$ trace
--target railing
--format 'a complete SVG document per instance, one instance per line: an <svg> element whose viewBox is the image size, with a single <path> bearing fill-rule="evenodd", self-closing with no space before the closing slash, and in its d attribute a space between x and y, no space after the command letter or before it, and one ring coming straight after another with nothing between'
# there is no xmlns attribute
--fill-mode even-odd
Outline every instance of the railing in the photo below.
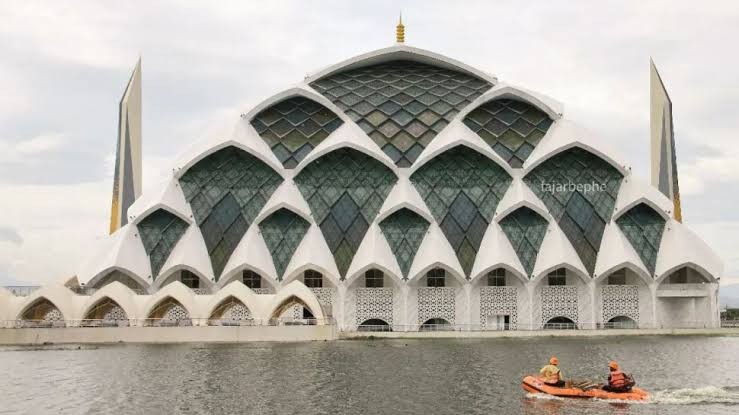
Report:
<svg viewBox="0 0 739 415"><path fill-rule="evenodd" d="M722 328L739 328L739 320L722 320L721 319L720 324Z"/></svg>
<svg viewBox="0 0 739 415"><path fill-rule="evenodd" d="M4 286L4 288L11 292L15 296L24 297L29 295L40 288L40 286Z"/></svg>
<svg viewBox="0 0 739 415"><path fill-rule="evenodd" d="M331 318L319 319L294 319L290 318L270 319L248 319L244 320L222 319L190 318L179 319L157 318L148 318L144 319L109 319L55 320L0 320L0 329L35 328L63 328L70 327L93 328L153 327L175 327L208 326L236 327L241 326L300 326L335 325L335 320Z"/></svg>

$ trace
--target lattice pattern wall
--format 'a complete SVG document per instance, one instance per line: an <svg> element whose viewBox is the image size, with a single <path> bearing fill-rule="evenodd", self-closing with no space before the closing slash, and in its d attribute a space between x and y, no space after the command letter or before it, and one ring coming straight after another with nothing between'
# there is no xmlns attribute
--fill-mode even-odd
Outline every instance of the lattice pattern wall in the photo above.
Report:
<svg viewBox="0 0 739 415"><path fill-rule="evenodd" d="M511 99L497 99L488 102L476 108L465 117L464 122L471 130L475 132L497 153L514 168L520 168L547 132L552 123L548 115L534 106L525 102Z"/></svg>
<svg viewBox="0 0 739 415"><path fill-rule="evenodd" d="M611 219L614 206L623 177L621 173L606 161L587 151L579 148L572 148L552 157L544 162L523 178L535 194L542 200L578 254L589 273L593 275L598 252L606 225Z"/></svg>
<svg viewBox="0 0 739 415"><path fill-rule="evenodd" d="M509 315L510 330L515 330L517 326L518 296L518 291L516 287L504 286L506 287L494 287L480 287L480 322L483 328L487 328L487 317L498 315Z"/></svg>
<svg viewBox="0 0 739 415"><path fill-rule="evenodd" d="M316 296L324 311L330 315L332 312L333 305L335 298L336 289L328 287L316 287L310 289ZM293 318L298 319L303 319L303 311L304 307L302 305L296 304L286 311L283 315L292 315Z"/></svg>
<svg viewBox="0 0 739 415"><path fill-rule="evenodd" d="M500 221L500 226L510 241L529 277L531 277L539 250L547 231L548 223L541 215L526 207L521 207L508 215Z"/></svg>
<svg viewBox="0 0 739 415"><path fill-rule="evenodd" d="M222 314L221 318L225 320L238 321L249 320L253 318L250 311L245 305L238 303L234 303Z"/></svg>
<svg viewBox="0 0 739 415"><path fill-rule="evenodd" d="M555 317L565 317L571 319L574 323L578 323L578 290L576 286L545 286L541 288L540 297L540 301L542 312L542 323L545 324L551 319Z"/></svg>
<svg viewBox="0 0 739 415"><path fill-rule="evenodd" d="M152 275L152 279L157 276L175 246L187 229L188 225L186 222L177 216L163 209L158 209L150 214L136 225L146 252L150 259Z"/></svg>
<svg viewBox="0 0 739 415"><path fill-rule="evenodd" d="M630 285L609 285L601 287L602 307L602 316L604 324L616 316L626 316L639 323L639 295L638 286Z"/></svg>
<svg viewBox="0 0 739 415"><path fill-rule="evenodd" d="M649 206L643 203L640 203L632 208L617 219L616 222L649 271L650 275L654 275L657 258L666 221L665 219Z"/></svg>
<svg viewBox="0 0 739 415"><path fill-rule="evenodd" d="M43 319L45 321L60 321L64 320L64 318L61 312L56 308L52 307L44 314Z"/></svg>
<svg viewBox="0 0 739 415"><path fill-rule="evenodd" d="M452 287L422 287L418 289L418 323L422 324L433 318L443 318L451 324L455 324L456 310L456 289Z"/></svg>
<svg viewBox="0 0 739 415"><path fill-rule="evenodd" d="M259 224L261 234L271 254L277 273L278 279L282 280L283 275L295 251L310 227L309 222L290 210L282 208L273 213Z"/></svg>
<svg viewBox="0 0 739 415"><path fill-rule="evenodd" d="M395 61L346 71L323 78L310 85L332 101L363 129L384 152L400 167L409 167L432 140L452 119L458 112L492 86L485 81L460 72L411 61Z"/></svg>
<svg viewBox="0 0 739 415"><path fill-rule="evenodd" d="M425 201L457 256L468 278L485 232L498 204L511 182L511 178L502 168L489 158L465 146L460 145L444 152L422 166L411 177L411 181Z"/></svg>
<svg viewBox="0 0 739 415"><path fill-rule="evenodd" d="M184 320L189 320L190 316L186 309L182 305L176 304L172 304L167 310L165 314L163 315L162 320L171 320L175 321Z"/></svg>
<svg viewBox="0 0 739 415"><path fill-rule="evenodd" d="M214 274L217 281L231 255L250 225L257 216L269 198L283 181L282 177L266 164L249 153L234 147L227 147L207 156L192 167L180 178L180 183L186 199L190 203L196 222L200 228L212 263Z"/></svg>
<svg viewBox="0 0 739 415"><path fill-rule="evenodd" d="M408 279L408 273L419 247L425 236L429 226L429 222L418 214L406 208L402 208L385 218L380 224L380 228L388 243L400 267L404 279Z"/></svg>
<svg viewBox="0 0 739 415"><path fill-rule="evenodd" d="M251 124L262 138L270 147L275 155L285 168L292 169L329 135L340 126L343 122L337 115L323 105L304 97L296 96L277 103L259 113L251 120Z"/></svg>
<svg viewBox="0 0 739 415"><path fill-rule="evenodd" d="M117 305L113 305L107 310L103 316L103 320L111 321L122 320L127 320L127 316L125 312L121 307Z"/></svg>
<svg viewBox="0 0 739 415"><path fill-rule="evenodd" d="M355 293L356 297L356 322L357 326L370 319L380 319L391 325L393 324L393 312L394 290L391 288L367 288L361 287L356 289Z"/></svg>
<svg viewBox="0 0 739 415"><path fill-rule="evenodd" d="M310 163L295 177L295 181L302 195L308 203L315 221L319 226L337 265L342 278L344 278L354 256L370 225L374 220L390 190L397 180L393 172L380 162L358 151L346 147L331 152Z"/></svg>

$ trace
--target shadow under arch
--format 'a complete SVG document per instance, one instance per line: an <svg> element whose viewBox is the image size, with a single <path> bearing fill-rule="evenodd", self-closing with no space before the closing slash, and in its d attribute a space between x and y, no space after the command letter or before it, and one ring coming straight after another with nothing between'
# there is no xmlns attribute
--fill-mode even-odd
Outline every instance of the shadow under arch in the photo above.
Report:
<svg viewBox="0 0 739 415"><path fill-rule="evenodd" d="M514 276L524 285L528 284L530 280L524 275L510 265L506 263L501 262L487 267L470 279L470 283L474 284L478 281L483 277L487 275L491 272L497 269L504 269L508 273Z"/></svg>
<svg viewBox="0 0 739 415"><path fill-rule="evenodd" d="M192 326L191 314L183 304L172 296L165 296L153 306L149 312L145 321L145 325L150 326Z"/></svg>
<svg viewBox="0 0 739 415"><path fill-rule="evenodd" d="M376 331L386 332L393 331L392 328L385 320L377 318L372 318L365 321L358 325L357 330L361 332L378 332Z"/></svg>
<svg viewBox="0 0 739 415"><path fill-rule="evenodd" d="M114 282L119 282L135 292L145 293L150 285L140 277L131 271L121 267L111 267L99 273L89 281L86 285L87 288L100 289Z"/></svg>
<svg viewBox="0 0 739 415"><path fill-rule="evenodd" d="M700 276L704 278L706 283L717 283L718 281L710 272L703 267L693 262L686 262L676 265L665 271L658 277L655 280L656 284L659 285L663 283L669 276L684 268L691 269L697 272Z"/></svg>
<svg viewBox="0 0 739 415"><path fill-rule="evenodd" d="M388 276L392 280L394 284L398 287L402 286L403 280L394 273L384 266L375 262L368 264L358 270L350 276L345 279L345 285L350 286L356 282L368 271L373 270L377 270L383 273L384 276Z"/></svg>
<svg viewBox="0 0 739 415"><path fill-rule="evenodd" d="M323 316L322 310L320 314L315 310L310 307L303 299L295 295L290 295L274 308L270 315L269 322L270 320L270 325L279 325L280 320L285 312L293 306L298 305L309 311L314 318L316 315Z"/></svg>
<svg viewBox="0 0 739 415"><path fill-rule="evenodd" d="M20 322L21 327L62 327L66 326L65 317L57 305L44 296L40 296L30 303L19 312L16 319Z"/></svg>
<svg viewBox="0 0 739 415"><path fill-rule="evenodd" d="M543 329L548 330L574 329L577 329L577 324L571 319L567 317L561 316L555 316L547 321L543 326Z"/></svg>
<svg viewBox="0 0 739 415"><path fill-rule="evenodd" d="M208 321L208 325L227 326L250 325L254 324L254 317L252 312L247 305L234 295L228 295L215 306L210 314Z"/></svg>
<svg viewBox="0 0 739 415"><path fill-rule="evenodd" d="M638 323L633 319L627 316L620 315L611 318L604 324L604 328L609 329L634 329L638 328Z"/></svg>
<svg viewBox="0 0 739 415"><path fill-rule="evenodd" d="M83 314L83 318L80 325L84 327L105 326L129 326L129 317L124 308L112 298L107 296L103 296L90 306Z"/></svg>

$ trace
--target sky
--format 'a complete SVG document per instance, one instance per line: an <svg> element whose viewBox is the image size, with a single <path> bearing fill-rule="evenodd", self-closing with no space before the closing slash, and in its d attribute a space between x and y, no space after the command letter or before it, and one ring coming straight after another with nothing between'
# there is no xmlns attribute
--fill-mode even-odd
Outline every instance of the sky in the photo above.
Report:
<svg viewBox="0 0 739 415"><path fill-rule="evenodd" d="M494 75L501 80L546 94L564 103L565 116L582 124L618 151L635 175L649 181L649 57L655 60L673 101L684 222L710 244L726 262L722 283L739 283L739 57L734 50L739 37L739 1L711 1L696 7L695 1L466 1L277 1L155 2L0 2L0 211L0 285L42 283L74 276L93 245L107 236L119 100L138 57L142 56L144 192L167 177L172 161L190 145L236 123L241 113L324 67L359 54L393 45L398 14L402 8L407 44L446 55Z"/></svg>

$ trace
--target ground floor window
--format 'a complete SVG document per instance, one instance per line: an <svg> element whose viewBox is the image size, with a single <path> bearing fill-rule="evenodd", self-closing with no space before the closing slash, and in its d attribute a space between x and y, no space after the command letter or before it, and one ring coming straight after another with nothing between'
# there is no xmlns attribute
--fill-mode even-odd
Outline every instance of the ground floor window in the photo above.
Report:
<svg viewBox="0 0 739 415"><path fill-rule="evenodd" d="M261 289L261 276L257 273L253 271L249 270L244 270L242 273L242 281L245 285L251 289Z"/></svg>
<svg viewBox="0 0 739 415"><path fill-rule="evenodd" d="M382 271L375 269L371 269L365 272L365 287L370 288L380 288L384 287L384 274Z"/></svg>
<svg viewBox="0 0 739 415"><path fill-rule="evenodd" d="M487 285L494 287L506 286L506 272L504 268L499 268L489 272L487 276Z"/></svg>
<svg viewBox="0 0 739 415"><path fill-rule="evenodd" d="M548 274L548 286L562 286L566 285L566 268L560 268L553 271Z"/></svg>
<svg viewBox="0 0 739 415"><path fill-rule="evenodd" d="M445 287L445 274L446 274L445 270L440 268L430 270L427 274L427 287Z"/></svg>
<svg viewBox="0 0 739 415"><path fill-rule="evenodd" d="M312 288L319 288L323 287L323 274L317 271L313 270L306 270L304 273L304 283L307 287Z"/></svg>
<svg viewBox="0 0 739 415"><path fill-rule="evenodd" d="M192 289L196 289L200 288L200 278L195 274L187 270L181 270L181 282L186 286Z"/></svg>

